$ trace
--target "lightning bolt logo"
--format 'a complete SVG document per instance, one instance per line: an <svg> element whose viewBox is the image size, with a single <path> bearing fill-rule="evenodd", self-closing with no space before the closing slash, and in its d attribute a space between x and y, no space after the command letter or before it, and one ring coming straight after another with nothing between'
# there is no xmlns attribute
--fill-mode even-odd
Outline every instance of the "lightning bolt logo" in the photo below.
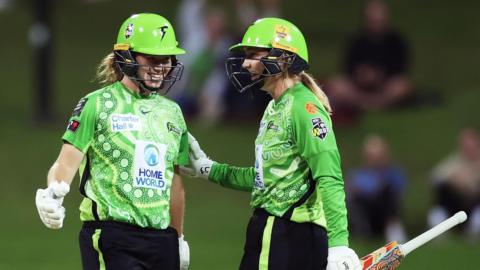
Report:
<svg viewBox="0 0 480 270"><path fill-rule="evenodd" d="M160 29L162 35L161 40L162 42L163 40L163 39L166 33L166 29L168 29L168 26L162 26L157 28Z"/></svg>

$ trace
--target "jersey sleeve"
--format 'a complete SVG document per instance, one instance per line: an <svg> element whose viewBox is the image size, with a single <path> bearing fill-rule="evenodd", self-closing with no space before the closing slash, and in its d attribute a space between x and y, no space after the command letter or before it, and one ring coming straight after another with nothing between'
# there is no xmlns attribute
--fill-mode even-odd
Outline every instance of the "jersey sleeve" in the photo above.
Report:
<svg viewBox="0 0 480 270"><path fill-rule="evenodd" d="M317 182L319 192L321 196L323 208L327 225L327 229L330 247L337 246L348 246L348 225L344 186L340 163L340 157L332 127L331 120L328 114L319 102L317 100L313 101L298 102L294 104L293 121L294 135L300 155L307 161L312 174L313 179Z"/></svg>
<svg viewBox="0 0 480 270"><path fill-rule="evenodd" d="M182 134L180 142L179 152L176 160L175 165L179 165L181 166L188 165L189 161L189 155L188 157L189 151L188 134L189 133L185 130Z"/></svg>
<svg viewBox="0 0 480 270"><path fill-rule="evenodd" d="M81 152L86 153L94 137L96 114L95 97L87 97L81 99L75 107L71 116L68 123L67 128L65 132L62 137L63 141L72 145L81 151Z"/></svg>
<svg viewBox="0 0 480 270"><path fill-rule="evenodd" d="M255 175L255 171L253 167L236 167L226 164L214 163L212 166L209 176L209 180L222 186L233 189L237 190L248 191L252 191L253 187L254 179Z"/></svg>

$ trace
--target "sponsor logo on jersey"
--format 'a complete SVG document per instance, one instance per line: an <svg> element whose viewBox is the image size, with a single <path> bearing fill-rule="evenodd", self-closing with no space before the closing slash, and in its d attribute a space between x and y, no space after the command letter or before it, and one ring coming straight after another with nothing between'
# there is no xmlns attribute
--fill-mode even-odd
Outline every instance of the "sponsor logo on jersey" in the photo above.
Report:
<svg viewBox="0 0 480 270"><path fill-rule="evenodd" d="M311 114L316 114L318 111L317 107L312 103L306 103L305 106L306 111Z"/></svg>
<svg viewBox="0 0 480 270"><path fill-rule="evenodd" d="M279 131L279 129L277 125L275 125L274 121L269 121L267 125L267 130L270 130Z"/></svg>
<svg viewBox="0 0 480 270"><path fill-rule="evenodd" d="M176 134L180 135L181 133L180 129L179 129L176 127L175 126L172 122L167 122L166 127L167 125L167 130L170 132L176 133Z"/></svg>
<svg viewBox="0 0 480 270"><path fill-rule="evenodd" d="M133 131L140 131L141 129L141 124L140 117L137 116L132 114L112 114L110 117L111 128L112 132Z"/></svg>
<svg viewBox="0 0 480 270"><path fill-rule="evenodd" d="M166 188L165 177L165 163L164 163L166 151L166 145L147 141L137 140L135 147L135 158L133 186L147 188L162 190Z"/></svg>
<svg viewBox="0 0 480 270"><path fill-rule="evenodd" d="M70 120L68 124L67 129L73 132L75 132L78 128L80 124L81 123L75 120Z"/></svg>
<svg viewBox="0 0 480 270"><path fill-rule="evenodd" d="M75 107L73 111L72 116L76 116L80 115L85 105L88 100L88 98L84 98L80 99L80 100Z"/></svg>
<svg viewBox="0 0 480 270"><path fill-rule="evenodd" d="M263 145L256 145L255 148L255 167L254 165L255 171L254 188L263 190L265 187L263 177L263 159L262 157Z"/></svg>
<svg viewBox="0 0 480 270"><path fill-rule="evenodd" d="M311 119L313 127L312 130L312 135L315 137L317 137L323 140L327 135L328 131L329 132L327 127L323 121L322 122L321 118L314 118L312 119Z"/></svg>

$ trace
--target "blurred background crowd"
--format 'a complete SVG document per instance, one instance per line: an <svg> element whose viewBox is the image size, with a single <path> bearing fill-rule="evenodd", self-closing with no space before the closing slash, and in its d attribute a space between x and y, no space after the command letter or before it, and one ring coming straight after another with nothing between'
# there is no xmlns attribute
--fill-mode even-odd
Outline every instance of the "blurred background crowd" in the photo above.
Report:
<svg viewBox="0 0 480 270"><path fill-rule="evenodd" d="M79 98L99 86L92 79L101 57L112 49L119 24L130 14L147 11L161 14L173 22L180 45L188 52L179 59L185 66L183 77L169 92L169 96L180 104L191 132L196 135L205 151L216 160L249 167L254 159L252 143L256 133L255 128L270 97L262 91L239 94L227 79L224 65L229 46L239 41L244 30L257 18L273 16L286 18L298 26L306 37L312 63L310 71L332 102L334 127L342 157L352 244L362 254L386 241L403 242L461 210L469 214L469 221L437 247L427 248L404 269L450 269L447 258L434 267L430 258L453 257L467 261L465 269L480 262L473 254L480 250L480 123L478 67L480 60L480 19L476 14L480 4L473 1L387 1L375 0L334 3L330 1L232 0L227 1L203 0L159 1L95 0L42 1L0 0L0 21L2 25L2 94L0 110L2 115L1 162L3 177L0 186L5 195L0 197L0 208L7 216L0 229L5 244L0 247L0 254L12 254L0 260L0 269L69 269L80 269L76 236L79 225L77 207L81 196L77 194L67 202L68 218L63 232L48 232L39 221L33 205L34 190L44 185L47 168L54 159L60 145L60 136L70 113ZM243 243L244 229L248 214L248 195L223 189L191 179L185 179L187 192L186 236L192 247L192 269L234 269L238 263ZM13 255L16 244L23 255ZM48 256L60 251L63 257ZM47 99L42 101L42 91L46 91ZM240 217L229 221L227 215Z"/></svg>

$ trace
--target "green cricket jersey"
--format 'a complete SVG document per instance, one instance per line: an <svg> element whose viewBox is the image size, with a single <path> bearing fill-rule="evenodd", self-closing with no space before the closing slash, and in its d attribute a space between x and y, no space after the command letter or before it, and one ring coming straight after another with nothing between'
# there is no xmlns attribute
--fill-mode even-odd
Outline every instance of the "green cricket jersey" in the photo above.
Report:
<svg viewBox="0 0 480 270"><path fill-rule="evenodd" d="M345 195L338 151L330 117L316 96L301 82L289 89L276 101L272 100L267 107L263 116L255 143L255 166L251 168L239 168L217 163L213 164L209 179L230 188L252 191L251 207L256 208L262 208L273 215L280 217L286 217L295 222L311 222L327 228L330 246L348 245L347 213L345 203Z"/></svg>
<svg viewBox="0 0 480 270"><path fill-rule="evenodd" d="M119 81L106 87L91 93L81 99L75 108L63 138L65 142L71 144L86 154L80 170L81 178L80 190L85 197L80 206L80 217L82 221L103 220L112 220L126 222L143 227L162 229L167 228L170 223L169 207L170 193L174 171L174 165L188 165L188 139L186 125L181 110L177 104L160 95L154 94L142 96L129 90Z"/></svg>

